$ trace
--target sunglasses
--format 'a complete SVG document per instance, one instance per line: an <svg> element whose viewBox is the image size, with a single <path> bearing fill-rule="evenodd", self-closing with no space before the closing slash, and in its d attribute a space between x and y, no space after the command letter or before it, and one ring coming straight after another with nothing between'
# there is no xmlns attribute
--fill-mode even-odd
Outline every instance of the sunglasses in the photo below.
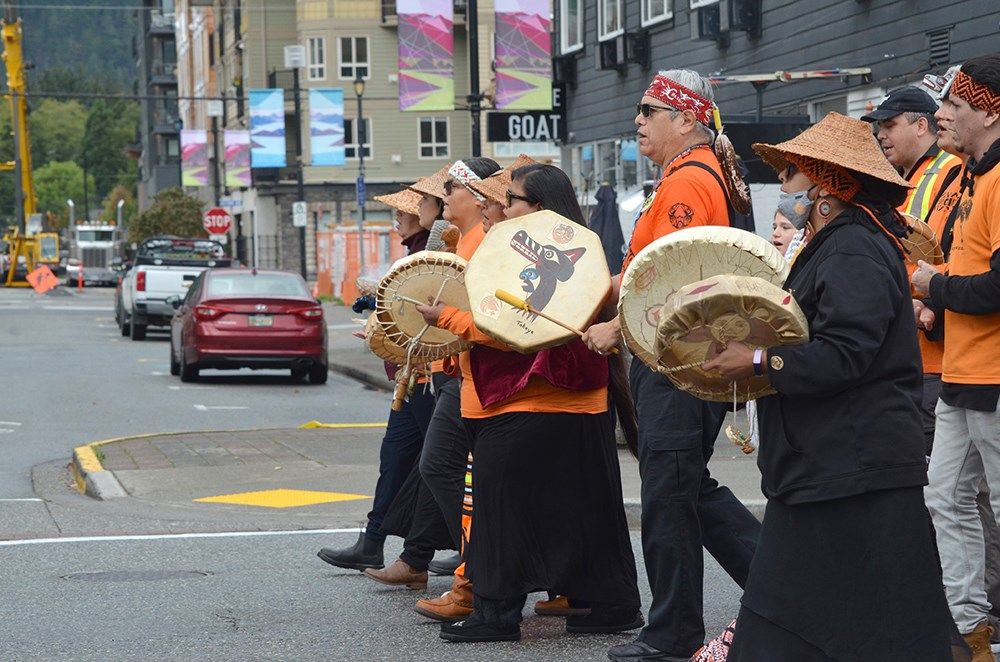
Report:
<svg viewBox="0 0 1000 662"><path fill-rule="evenodd" d="M507 189L506 194L506 207L511 207L514 200L518 200L523 201L529 204L535 204L538 202L526 196L518 195L514 193L509 189Z"/></svg>
<svg viewBox="0 0 1000 662"><path fill-rule="evenodd" d="M636 113L641 115L645 118L649 118L654 111L663 110L675 110L675 109L668 107L652 105L653 104L643 104L641 103L636 105Z"/></svg>
<svg viewBox="0 0 1000 662"><path fill-rule="evenodd" d="M460 182L453 180L446 180L443 185L445 195L452 195L455 187L456 186L463 188L468 188Z"/></svg>

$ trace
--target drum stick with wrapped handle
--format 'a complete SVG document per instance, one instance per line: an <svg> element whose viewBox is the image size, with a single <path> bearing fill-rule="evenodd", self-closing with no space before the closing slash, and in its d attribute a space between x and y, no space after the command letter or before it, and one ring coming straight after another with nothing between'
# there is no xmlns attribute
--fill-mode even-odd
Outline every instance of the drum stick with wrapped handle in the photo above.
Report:
<svg viewBox="0 0 1000 662"><path fill-rule="evenodd" d="M583 336L583 331L575 328L544 313L537 310L530 306L527 301L503 290L495 290L495 297L517 309L525 311L543 318L565 329L574 333L578 336ZM612 347L610 353L618 354L618 347Z"/></svg>

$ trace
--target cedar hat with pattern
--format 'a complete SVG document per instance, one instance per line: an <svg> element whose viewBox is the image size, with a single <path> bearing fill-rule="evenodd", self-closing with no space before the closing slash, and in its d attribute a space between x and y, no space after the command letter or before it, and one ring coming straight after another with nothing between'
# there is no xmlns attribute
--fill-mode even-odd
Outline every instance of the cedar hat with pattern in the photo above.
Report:
<svg viewBox="0 0 1000 662"><path fill-rule="evenodd" d="M439 198L443 198L444 192L444 184L448 177L448 170L452 164L447 164L432 175L420 179L408 188L419 193L426 194Z"/></svg>
<svg viewBox="0 0 1000 662"><path fill-rule="evenodd" d="M779 173L785 170L789 164L793 164L815 182L823 186L839 199L849 201L861 188L861 183L852 173L860 173L896 186L910 188L908 182L899 175L885 157L868 123L832 111L824 118L794 138L775 145L756 143L752 147L760 157Z"/></svg>
<svg viewBox="0 0 1000 662"><path fill-rule="evenodd" d="M409 189L404 189L395 193L376 196L373 199L390 207L401 211L408 214L419 216L419 207L422 197L419 193Z"/></svg>
<svg viewBox="0 0 1000 662"><path fill-rule="evenodd" d="M470 183L470 187L488 199L501 204L506 204L506 192L512 180L512 172L524 166L539 163L530 157L521 153L511 165L482 180Z"/></svg>

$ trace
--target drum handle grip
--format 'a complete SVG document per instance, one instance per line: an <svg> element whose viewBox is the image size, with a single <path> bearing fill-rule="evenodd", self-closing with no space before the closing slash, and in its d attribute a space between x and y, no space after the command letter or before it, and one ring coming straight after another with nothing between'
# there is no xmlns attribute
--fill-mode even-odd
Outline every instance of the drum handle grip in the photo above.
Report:
<svg viewBox="0 0 1000 662"><path fill-rule="evenodd" d="M669 367L659 367L658 372L667 374L701 366L708 361L700 361Z"/></svg>
<svg viewBox="0 0 1000 662"><path fill-rule="evenodd" d="M495 297L517 309L537 315L565 329L574 333L578 336L584 336L582 331L531 307L526 300L520 298L504 290L499 289L495 291ZM618 354L618 347L612 347L611 353Z"/></svg>

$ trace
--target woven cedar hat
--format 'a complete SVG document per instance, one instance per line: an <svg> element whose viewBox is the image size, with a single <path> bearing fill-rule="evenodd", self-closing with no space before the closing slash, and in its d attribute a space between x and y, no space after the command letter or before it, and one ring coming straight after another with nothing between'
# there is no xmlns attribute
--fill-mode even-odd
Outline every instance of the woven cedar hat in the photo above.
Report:
<svg viewBox="0 0 1000 662"><path fill-rule="evenodd" d="M470 183L471 188L490 200L502 204L506 204L506 192L512 180L512 173L519 168L529 165L539 163L525 154L520 154L511 165L480 181Z"/></svg>
<svg viewBox="0 0 1000 662"><path fill-rule="evenodd" d="M448 177L448 171L451 165L450 162L430 176L421 178L408 188L422 194L427 194L441 199L444 195L443 186Z"/></svg>
<svg viewBox="0 0 1000 662"><path fill-rule="evenodd" d="M419 216L419 207L422 197L419 193L409 189L404 189L398 192L390 194L375 196L373 199L390 207L401 211L405 213Z"/></svg>
<svg viewBox="0 0 1000 662"><path fill-rule="evenodd" d="M848 201L860 190L861 184L851 173L861 173L882 181L905 188L910 188L908 182L899 175L885 157L868 124L832 111L823 119L794 138L776 145L756 143L752 147L760 157L779 173L792 163L813 180L832 192L838 198Z"/></svg>

